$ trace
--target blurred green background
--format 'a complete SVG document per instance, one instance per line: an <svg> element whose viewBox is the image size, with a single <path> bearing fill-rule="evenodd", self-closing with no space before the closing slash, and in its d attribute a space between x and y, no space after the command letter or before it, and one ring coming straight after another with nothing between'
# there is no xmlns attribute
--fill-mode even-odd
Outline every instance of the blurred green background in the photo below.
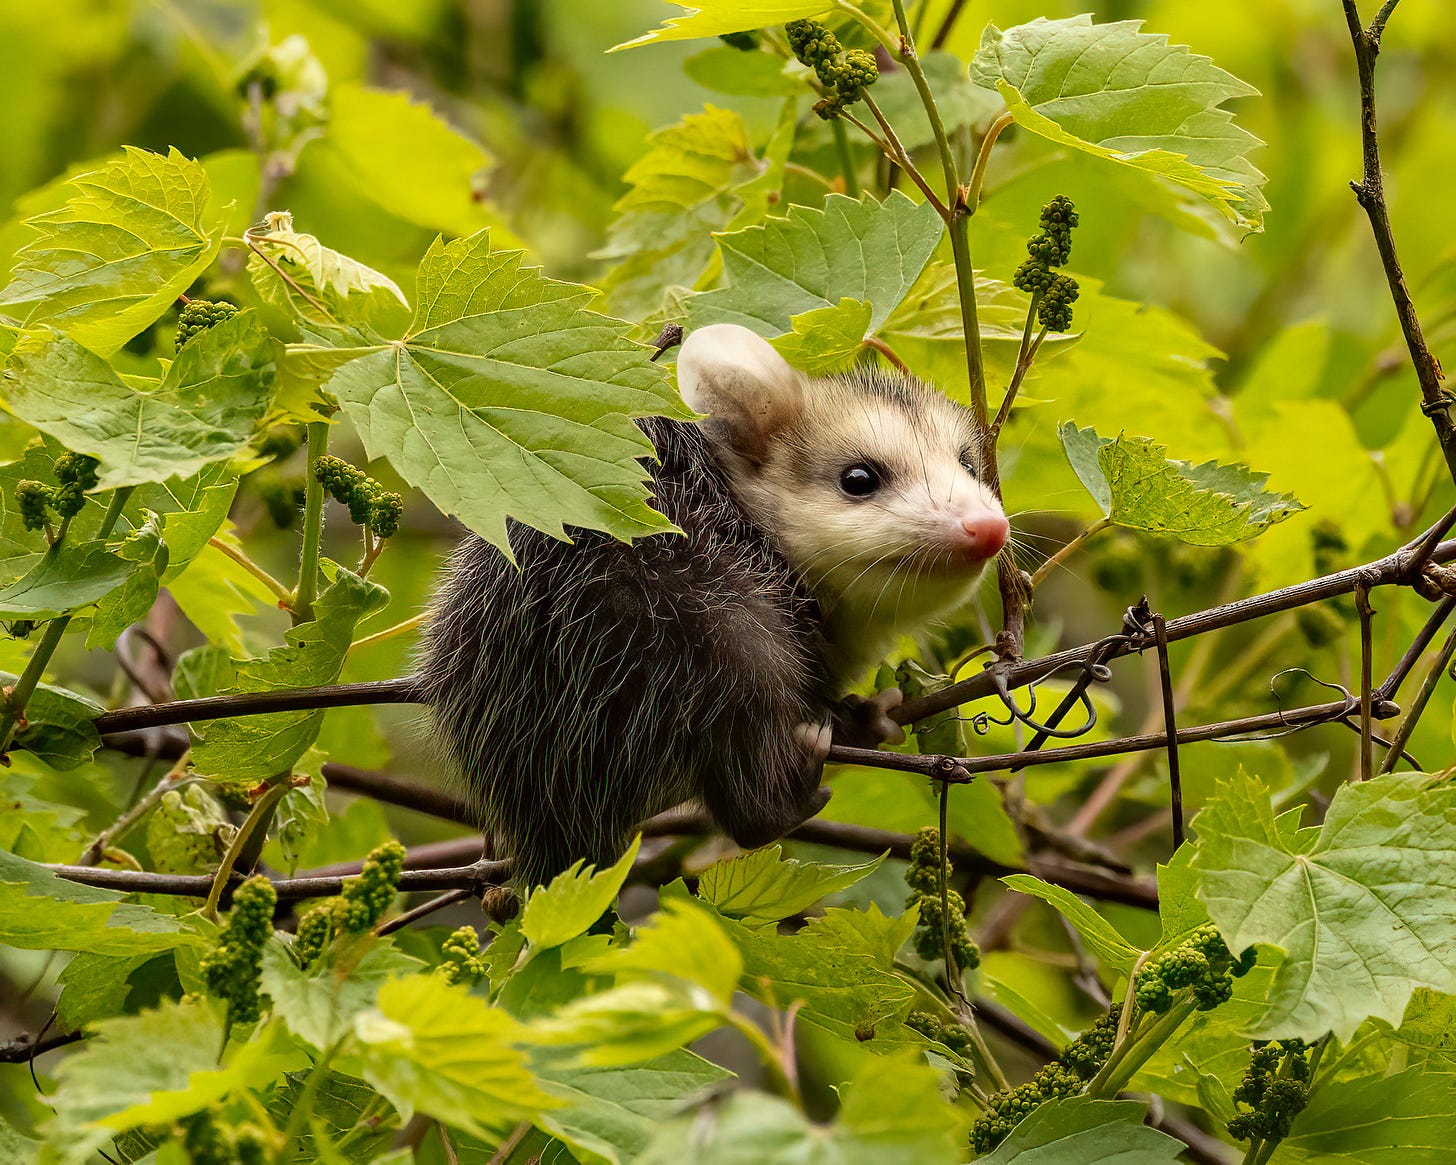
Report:
<svg viewBox="0 0 1456 1165"><path fill-rule="evenodd" d="M1347 185L1360 167L1353 60L1339 0L1081 0L970 0L942 48L966 62L985 27L1090 11L1097 20L1137 19L1215 61L1263 93L1235 103L1238 120L1268 143L1254 160L1269 176L1267 231L1240 240L1127 172L1008 133L993 162L973 237L978 263L1005 280L1044 200L1070 193L1083 215L1072 264L1089 293L1078 313L1084 339L1037 369L1007 439L1008 499L1031 560L1068 538L1094 511L1064 465L1053 432L1061 419L1158 438L1174 457L1243 459L1311 509L1238 552L1195 551L1119 534L1070 564L1041 596L1032 650L1106 634L1142 590L1171 616L1385 553L1435 517L1453 498L1418 398L1365 221ZM130 144L203 158L217 190L234 201L235 232L275 209L292 210L298 228L392 276L409 294L415 265L433 237L491 227L523 245L552 275L593 283L607 266L595 258L648 133L710 104L738 111L760 149L778 121L783 96L724 78L717 42L656 45L610 56L604 51L678 11L658 0L264 0L259 3L151 0L0 1L0 74L8 100L0 131L0 275L27 234L18 221L57 198L52 182ZM1456 270L1448 198L1456 178L1456 30L1448 0L1405 0L1385 37L1381 103L1392 214L1408 276L1438 355L1456 335ZM1186 693L1191 714L1212 717L1271 708L1267 676L1293 666L1350 686L1359 672L1349 609L1324 622L1292 616L1175 653L1178 667L1198 659L1204 679ZM433 776L410 709L334 711L320 743L338 760ZM1295 781L1348 772L1349 738L1335 728L1288 745L1208 746L1190 762L1193 804L1233 756ZM395 602L366 632L417 613L455 528L412 498L404 536L377 569ZM845 788L832 811L912 828L923 799L898 779L877 777ZM245 492L233 515L240 532L284 573L296 551L292 535L272 530L265 489ZM1406 593L1383 599L1376 673L1396 658L1424 610ZM1129 662L1108 698L1109 726L1134 731L1146 713L1145 675ZM346 679L398 676L410 666L408 636L357 650ZM1439 695L1412 748L1433 769L1450 759L1450 697ZM1041 801L1076 800L1097 770L1038 769L1029 788ZM208 629L254 651L276 641L282 624L255 596L241 630ZM1136 821L1164 796L1152 761L1109 823ZM793 163L834 174L826 133L808 118ZM359 836L331 832L341 856L354 856L385 827L373 808L358 807ZM784 198L817 204L824 189L792 166ZM165 353L169 318L131 347L139 364ZM114 672L107 660L66 660L104 690ZM1295 676L1280 682L1282 699L1327 698ZM956 392L953 360L924 368ZM935 30L950 3L931 0L923 27ZM192 585L243 589L238 578L215 577ZM866 178L876 169L867 147L855 146ZM429 104L446 126L394 93ZM1014 743L993 732L986 748Z"/></svg>

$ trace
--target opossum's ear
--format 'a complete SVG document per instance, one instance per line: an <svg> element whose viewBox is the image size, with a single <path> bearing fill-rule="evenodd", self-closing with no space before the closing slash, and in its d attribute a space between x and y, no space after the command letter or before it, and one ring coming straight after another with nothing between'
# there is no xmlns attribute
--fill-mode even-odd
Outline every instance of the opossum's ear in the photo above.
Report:
<svg viewBox="0 0 1456 1165"><path fill-rule="evenodd" d="M764 461L771 439L803 408L805 376L791 367L767 341L745 327L721 323L694 330L683 343L677 361L678 390L691 409L709 416L701 425L711 440L725 445L754 464Z"/></svg>

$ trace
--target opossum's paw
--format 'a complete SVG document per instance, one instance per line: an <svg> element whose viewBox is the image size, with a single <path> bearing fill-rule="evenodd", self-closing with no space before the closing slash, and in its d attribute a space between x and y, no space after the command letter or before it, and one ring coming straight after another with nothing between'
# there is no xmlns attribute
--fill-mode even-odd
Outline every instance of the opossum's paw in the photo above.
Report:
<svg viewBox="0 0 1456 1165"><path fill-rule="evenodd" d="M899 744L904 742L905 734L902 727L888 714L903 702L903 694L899 688L889 688L869 698L850 694L842 700L839 726L841 742L856 747L877 747L882 744Z"/></svg>
<svg viewBox="0 0 1456 1165"><path fill-rule="evenodd" d="M828 757L833 735L832 724L805 723L797 724L793 733L795 741L804 753L804 773L811 776L816 784L820 773Z"/></svg>

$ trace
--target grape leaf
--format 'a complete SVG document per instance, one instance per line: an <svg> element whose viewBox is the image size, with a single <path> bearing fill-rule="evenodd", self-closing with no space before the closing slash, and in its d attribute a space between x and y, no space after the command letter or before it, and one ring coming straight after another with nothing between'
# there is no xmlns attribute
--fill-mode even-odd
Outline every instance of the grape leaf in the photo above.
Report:
<svg viewBox="0 0 1456 1165"><path fill-rule="evenodd" d="M724 1024L726 1010L701 988L682 981L643 981L626 982L610 989L576 998L532 1026L532 1037L542 1045L575 1049L572 1065L605 1067L620 1066L651 1060L670 1053Z"/></svg>
<svg viewBox="0 0 1456 1165"><path fill-rule="evenodd" d="M272 649L264 658L235 661L229 683L220 691L257 692L328 684L337 681L358 621L384 607L389 595L382 587L339 567L333 579L314 602L314 619L287 630L286 645ZM313 744L325 713L321 709L226 718L194 725L193 765L197 772L236 783L252 783L290 768Z"/></svg>
<svg viewBox="0 0 1456 1165"><path fill-rule="evenodd" d="M322 959L307 971L300 969L282 942L272 941L264 946L260 987L272 1001L274 1012L294 1035L320 1052L329 1049L352 1029L355 1017L373 1006L381 984L390 980L415 973L423 967L420 961L398 950L387 937L370 945L354 966L335 966L332 959Z"/></svg>
<svg viewBox="0 0 1456 1165"><path fill-rule="evenodd" d="M1456 784L1418 774L1392 774L1338 789L1318 833L1281 828L1262 783L1243 772L1220 784L1217 798L1196 817L1198 891L1232 951L1263 942L1286 952L1272 983L1267 1010L1250 1032L1263 1038L1317 1038L1330 1030L1346 1043L1363 1020L1373 1016L1397 1027L1416 986L1456 993Z"/></svg>
<svg viewBox="0 0 1456 1165"><path fill-rule="evenodd" d="M1125 975L1129 973L1142 952L1131 944L1104 918L1069 890L1046 883L1030 874L1016 874L1001 879L1009 888L1040 898L1056 909L1078 932L1091 950L1109 966Z"/></svg>
<svg viewBox="0 0 1456 1165"><path fill-rule="evenodd" d="M552 1093L567 1102L565 1107L548 1111L537 1117L538 1126L570 1145L575 1158L592 1165L598 1162L615 1165L638 1159L662 1123L679 1112L698 1095L732 1077L730 1072L686 1050L680 1050L633 1066L604 1068L570 1066L538 1057L532 1066Z"/></svg>
<svg viewBox="0 0 1456 1165"><path fill-rule="evenodd" d="M664 370L649 361L647 349L627 339L628 325L586 310L591 289L545 278L538 269L521 266L522 252L493 250L487 231L470 238L432 245L418 269L416 315L404 340L365 348L326 383L358 430L368 456L386 458L405 480L421 489L443 513L458 515L475 533L508 552L505 520L508 515L559 538L565 524L604 530L623 538L664 530L666 522L646 504L642 458L653 449L631 418L651 414L687 415Z"/></svg>
<svg viewBox="0 0 1456 1165"><path fill-rule="evenodd" d="M42 683L36 689L25 706L26 724L16 737L15 744L55 769L74 769L89 760L101 743L92 721L105 710L93 702L72 692ZM0 671L0 686L13 686L19 677Z"/></svg>
<svg viewBox="0 0 1456 1165"><path fill-rule="evenodd" d="M1146 1107L1142 1102L1095 1100L1080 1096L1049 1101L1037 1107L993 1153L977 1159L991 1165L1069 1165L1073 1163L1117 1161L1118 1165L1176 1165L1185 1144L1145 1124Z"/></svg>
<svg viewBox="0 0 1456 1165"><path fill-rule="evenodd" d="M281 346L269 336L256 311L243 311L209 329L182 348L155 391L140 391L123 381L104 361L69 338L28 332L15 347L5 378L4 407L73 450L96 456L101 463L98 473L101 488L114 488L189 476L211 462L229 458L244 446L267 410Z"/></svg>
<svg viewBox="0 0 1456 1165"><path fill-rule="evenodd" d="M668 899L648 923L636 929L631 945L618 947L585 961L580 968L589 974L615 975L621 981L644 976L667 976L687 980L708 990L726 1008L738 983L743 964L737 949L709 913L686 899Z"/></svg>
<svg viewBox="0 0 1456 1165"><path fill-rule="evenodd" d="M879 330L915 283L942 238L943 224L932 205L914 202L897 190L880 202L867 195L859 199L831 193L820 209L791 205L786 217L769 219L761 225L717 236L730 286L690 297L686 305L692 327L725 322L739 324L770 338L793 330L793 317L824 307L837 307L844 298L866 301L872 306L865 334Z"/></svg>
<svg viewBox="0 0 1456 1165"><path fill-rule="evenodd" d="M0 619L49 619L97 602L123 586L135 568L100 541L73 543L66 539L48 549L20 579L0 591Z"/></svg>
<svg viewBox="0 0 1456 1165"><path fill-rule="evenodd" d="M842 1104L832 1124L820 1126L788 1102L756 1092L738 1092L716 1109L705 1109L666 1125L641 1160L642 1165L675 1165L690 1160L696 1165L747 1165L759 1162L801 1162L807 1165L952 1165L965 1159L963 1110L946 1103L940 1093L940 1076L917 1055L865 1057L850 1081L842 1089Z"/></svg>
<svg viewBox="0 0 1456 1165"><path fill-rule="evenodd" d="M742 118L734 111L708 106L703 113L689 114L680 121L649 134L647 152L629 168L623 178L631 187L613 207L617 216L610 227L607 242L593 257L618 262L606 274L600 284L614 310L632 319L648 314L661 303L664 287L694 285L714 256L712 232L726 228L745 207L742 188L769 172L772 161L756 157Z"/></svg>
<svg viewBox="0 0 1456 1165"><path fill-rule="evenodd" d="M819 308L793 316L791 320L792 331L772 341L773 347L793 366L811 375L821 375L842 370L854 362L868 333L872 307L864 301L845 298L835 305Z"/></svg>
<svg viewBox="0 0 1456 1165"><path fill-rule="evenodd" d="M1094 24L1089 14L1058 20L1042 18L1004 31L988 25L970 69L976 83L999 91L1018 125L1051 141L1141 170L1193 191L1236 224L1251 231L1260 230L1268 204L1261 190L1266 178L1246 156L1263 142L1234 122L1233 114L1219 107L1229 99L1257 95L1258 91L1183 46L1169 44L1167 36L1142 33L1140 20Z"/></svg>
<svg viewBox="0 0 1456 1165"><path fill-rule="evenodd" d="M169 563L169 548L162 540L159 515L149 514L144 522L124 538L116 552L116 557L130 565L121 585L99 600L87 638L87 648L110 650L125 629L146 615L157 598L162 577Z"/></svg>
<svg viewBox="0 0 1456 1165"><path fill-rule="evenodd" d="M534 889L528 897L520 916L520 930L532 948L538 950L559 946L583 933L596 922L613 903L635 860L640 843L639 836L616 864L600 872L579 862L556 876L548 886Z"/></svg>
<svg viewBox="0 0 1456 1165"><path fill-rule="evenodd" d="M0 941L22 949L89 951L93 953L127 955L159 951L196 943L196 936L183 930L176 919L147 907L123 902L123 894L62 879L45 867L0 850Z"/></svg>
<svg viewBox="0 0 1456 1165"><path fill-rule="evenodd" d="M886 916L873 901L865 911L829 906L822 915L808 919L803 930L828 945L835 945L850 953L869 956L874 965L885 971L892 970L898 952L914 931L919 919L919 906L908 909L900 915Z"/></svg>
<svg viewBox="0 0 1456 1165"><path fill-rule="evenodd" d="M28 325L49 324L98 354L109 356L160 317L213 260L221 244L224 218L209 210L210 186L202 166L173 149L165 156L127 146L123 157L69 180L75 191L64 206L26 220L41 235L20 249L10 284L0 291L0 310Z"/></svg>
<svg viewBox="0 0 1456 1165"><path fill-rule="evenodd" d="M789 21L821 15L835 9L834 0L693 0L691 4L670 0L675 6L686 10L684 15L666 18L662 27L654 29L633 40L616 45L609 51L614 52L650 43L711 37L723 34L785 24Z"/></svg>
<svg viewBox="0 0 1456 1165"><path fill-rule="evenodd" d="M223 1036L221 1020L206 1000L193 999L183 1002L164 1001L158 1008L138 1015L102 1020L94 1025L95 1034L82 1050L62 1062L56 1072L61 1084L49 1098L57 1113L43 1128L57 1160L65 1165L79 1165L117 1133L146 1124L168 1124L180 1117L212 1106L234 1091L268 1086L285 1071L307 1063L301 1051L287 1039L281 1024L267 1024L249 1040L231 1042L218 1060Z"/></svg>
<svg viewBox="0 0 1456 1165"><path fill-rule="evenodd" d="M1439 1165L1456 1157L1456 1075L1412 1068L1392 1075L1378 1075L1323 1083L1312 1091L1309 1106L1297 1117L1292 1132L1280 1147L1293 1151L1302 1162L1357 1162L1362 1165Z"/></svg>
<svg viewBox="0 0 1456 1165"><path fill-rule="evenodd" d="M541 1090L516 1044L526 1039L526 1030L506 1013L431 973L388 980L379 988L375 1009L357 1015L354 1026L364 1076L408 1120L415 1110L482 1137L561 1103Z"/></svg>
<svg viewBox="0 0 1456 1165"><path fill-rule="evenodd" d="M873 872L884 861L884 855L861 865L839 867L784 858L781 846L776 844L745 853L733 859L717 863L704 871L699 880L698 894L724 915L755 925L778 921L802 910L833 892L848 888Z"/></svg>
<svg viewBox="0 0 1456 1165"><path fill-rule="evenodd" d="M386 333L403 324L410 308L404 294L392 280L357 261L322 244L315 236L295 231L291 214L277 211L267 217L268 230L248 235L255 248L248 261L249 274L261 298L291 312L304 324L307 335L327 337L341 329L371 328ZM322 367L331 373L335 365L328 361Z"/></svg>
<svg viewBox="0 0 1456 1165"><path fill-rule="evenodd" d="M1268 478L1242 465L1207 462L1197 466L1166 457L1166 446L1144 437L1105 438L1065 421L1058 430L1068 461L1103 513L1117 525L1167 535L1196 546L1222 546L1250 538L1306 508L1292 495L1267 491L1263 487Z"/></svg>

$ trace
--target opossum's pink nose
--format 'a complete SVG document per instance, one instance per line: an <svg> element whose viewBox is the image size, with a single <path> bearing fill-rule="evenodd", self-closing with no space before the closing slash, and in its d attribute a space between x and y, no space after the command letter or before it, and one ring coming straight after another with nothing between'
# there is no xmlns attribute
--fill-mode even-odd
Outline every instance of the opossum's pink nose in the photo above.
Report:
<svg viewBox="0 0 1456 1165"><path fill-rule="evenodd" d="M997 513L985 513L962 519L961 526L970 544L970 550L978 557L989 559L998 553L1006 543L1009 537L1009 523L1004 515Z"/></svg>

